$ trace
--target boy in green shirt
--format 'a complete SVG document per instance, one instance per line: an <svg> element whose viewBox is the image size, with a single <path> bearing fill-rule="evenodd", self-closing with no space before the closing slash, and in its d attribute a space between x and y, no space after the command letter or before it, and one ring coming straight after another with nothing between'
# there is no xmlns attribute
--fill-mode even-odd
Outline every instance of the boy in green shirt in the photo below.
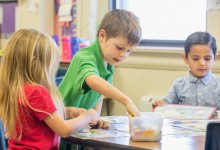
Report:
<svg viewBox="0 0 220 150"><path fill-rule="evenodd" d="M132 13L128 11L124 10L112 10L105 15L99 27L97 35L97 39L91 46L82 49L77 52L74 56L71 62L67 72L64 78L61 82L58 88L65 102L65 106L73 106L87 109L94 108L100 114L104 95L120 102L126 106L128 112L135 116L139 116L140 112L139 111L131 99L116 88L112 84L112 80L114 68L113 66L115 66L122 62L139 43L141 39L141 34L142 34L138 18ZM103 124L100 126L103 127Z"/></svg>

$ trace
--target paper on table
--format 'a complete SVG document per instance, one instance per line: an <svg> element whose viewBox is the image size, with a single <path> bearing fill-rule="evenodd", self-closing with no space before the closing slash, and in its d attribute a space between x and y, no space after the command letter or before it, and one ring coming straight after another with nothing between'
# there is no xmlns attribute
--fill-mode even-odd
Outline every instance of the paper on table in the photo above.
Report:
<svg viewBox="0 0 220 150"><path fill-rule="evenodd" d="M216 109L216 107L197 106L185 105L167 104L166 104L165 105L156 107L154 110L155 112L159 112L164 118L173 119L197 119L201 120L210 119L211 117L214 113Z"/></svg>
<svg viewBox="0 0 220 150"><path fill-rule="evenodd" d="M124 124L128 123L128 116L102 116L101 118L102 120L106 120L110 121L111 124L119 124L123 123Z"/></svg>
<svg viewBox="0 0 220 150"><path fill-rule="evenodd" d="M103 138L118 137L122 137L129 136L129 133L113 130L97 129L83 129L78 132L73 134L72 136L84 139L97 138Z"/></svg>
<svg viewBox="0 0 220 150"><path fill-rule="evenodd" d="M182 121L177 121L172 123L171 125L175 127L176 127L192 130L202 132L206 132L207 125L209 122L213 122L217 121L220 122L217 120L180 120Z"/></svg>
<svg viewBox="0 0 220 150"><path fill-rule="evenodd" d="M119 137L130 136L127 128L123 128L123 129L119 127L112 129L92 129L88 126L87 128L82 129L79 131L73 134L72 136L84 139L95 138L104 138L115 137ZM127 124L128 122L128 117L126 116L102 116L101 119L103 120L110 121L111 124Z"/></svg>

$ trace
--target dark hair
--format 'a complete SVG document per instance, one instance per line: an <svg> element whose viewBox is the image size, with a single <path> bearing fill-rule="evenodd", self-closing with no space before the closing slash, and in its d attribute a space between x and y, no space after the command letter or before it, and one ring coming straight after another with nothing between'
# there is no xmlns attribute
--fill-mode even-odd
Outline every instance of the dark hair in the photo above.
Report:
<svg viewBox="0 0 220 150"><path fill-rule="evenodd" d="M214 55L216 54L217 48L216 44L216 40L213 36L212 37L210 33L206 32L195 32L191 34L190 34L185 41L185 43L184 48L186 57L187 57L189 52L190 52L191 47L194 45L209 45L212 50Z"/></svg>
<svg viewBox="0 0 220 150"><path fill-rule="evenodd" d="M127 37L128 43L132 45L138 45L141 39L142 33L139 21L139 18L135 16L132 12L126 10L120 9L114 9L106 14L101 22L101 23L98 30L97 35L98 36L100 30L103 29L106 31L107 35L107 39L114 37L121 36Z"/></svg>

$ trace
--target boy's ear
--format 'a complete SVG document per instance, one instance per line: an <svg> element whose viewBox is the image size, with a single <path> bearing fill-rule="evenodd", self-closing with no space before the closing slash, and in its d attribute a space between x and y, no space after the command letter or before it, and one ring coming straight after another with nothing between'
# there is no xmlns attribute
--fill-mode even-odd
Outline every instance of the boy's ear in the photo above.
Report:
<svg viewBox="0 0 220 150"><path fill-rule="evenodd" d="M188 64L188 60L185 54L186 53L182 54L182 57L185 63Z"/></svg>
<svg viewBox="0 0 220 150"><path fill-rule="evenodd" d="M99 32L98 36L100 41L103 42L101 41L105 41L106 37L106 31L103 29L102 28Z"/></svg>

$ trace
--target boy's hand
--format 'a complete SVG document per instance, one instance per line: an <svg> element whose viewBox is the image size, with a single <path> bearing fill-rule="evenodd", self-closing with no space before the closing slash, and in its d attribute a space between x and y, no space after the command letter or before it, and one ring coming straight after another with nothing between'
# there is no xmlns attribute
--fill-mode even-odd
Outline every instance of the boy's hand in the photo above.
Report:
<svg viewBox="0 0 220 150"><path fill-rule="evenodd" d="M134 101L129 100L128 103L125 104L126 107L129 114L130 114L134 117L136 117L140 116L140 112L136 106L133 102Z"/></svg>
<svg viewBox="0 0 220 150"><path fill-rule="evenodd" d="M161 106L165 104L165 101L163 100L154 100L152 104L153 109L154 108L158 106Z"/></svg>
<svg viewBox="0 0 220 150"><path fill-rule="evenodd" d="M88 124L91 126L89 127L96 128L109 129L110 125L110 122L106 120L98 120L97 124L90 124L92 123Z"/></svg>

